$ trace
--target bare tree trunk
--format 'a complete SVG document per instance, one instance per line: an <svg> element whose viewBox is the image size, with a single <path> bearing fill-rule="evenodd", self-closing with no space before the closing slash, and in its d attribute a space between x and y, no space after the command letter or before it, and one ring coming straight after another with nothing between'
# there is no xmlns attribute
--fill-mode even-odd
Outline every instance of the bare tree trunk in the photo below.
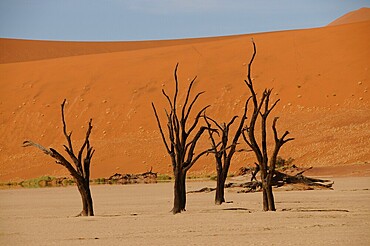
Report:
<svg viewBox="0 0 370 246"><path fill-rule="evenodd" d="M262 171L261 173L262 190L263 196L263 211L268 211L269 209L268 192L268 186L266 181L265 176Z"/></svg>
<svg viewBox="0 0 370 246"><path fill-rule="evenodd" d="M81 196L82 202L82 210L80 214L77 215L79 216L94 216L93 203L91 192L89 185L86 181L82 182L81 181L77 181L78 190L79 190Z"/></svg>
<svg viewBox="0 0 370 246"><path fill-rule="evenodd" d="M181 170L176 170L175 173L174 193L174 203L173 208L172 210L173 214L180 213L183 211L185 211L186 203L186 187L185 182L186 178L186 174L182 173Z"/></svg>
<svg viewBox="0 0 370 246"><path fill-rule="evenodd" d="M263 197L263 210L266 211L276 211L273 193L271 181L272 181L270 174L266 175L261 172L262 187Z"/></svg>
<svg viewBox="0 0 370 246"><path fill-rule="evenodd" d="M276 211L275 205L274 198L272 190L272 188L271 184L268 184L266 193L267 193L268 209L268 211Z"/></svg>
<svg viewBox="0 0 370 246"><path fill-rule="evenodd" d="M268 207L267 190L267 189L263 188L263 211L268 211L269 208Z"/></svg>
<svg viewBox="0 0 370 246"><path fill-rule="evenodd" d="M88 209L87 194L84 188L82 183L78 181L77 182L78 189L79 191L81 196L82 202L82 211L76 216L88 216Z"/></svg>
<svg viewBox="0 0 370 246"><path fill-rule="evenodd" d="M186 182L186 172L184 173L182 173L181 178L181 211L186 211Z"/></svg>
<svg viewBox="0 0 370 246"><path fill-rule="evenodd" d="M222 171L218 171L217 174L217 183L216 188L215 203L216 205L220 205L224 202L225 202L224 194L224 190L225 184L226 179L225 179Z"/></svg>
<svg viewBox="0 0 370 246"><path fill-rule="evenodd" d="M93 204L93 200L92 199L90 187L89 180L86 180L85 183L86 198L88 211L88 216L94 216Z"/></svg>

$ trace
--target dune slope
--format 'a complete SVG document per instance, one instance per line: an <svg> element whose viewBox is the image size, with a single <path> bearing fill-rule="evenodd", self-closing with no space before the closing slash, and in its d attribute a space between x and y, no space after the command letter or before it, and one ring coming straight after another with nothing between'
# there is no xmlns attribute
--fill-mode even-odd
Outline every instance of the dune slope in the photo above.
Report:
<svg viewBox="0 0 370 246"><path fill-rule="evenodd" d="M204 42L208 42L211 40L215 40L229 38L233 37L213 37L208 39L202 38L171 40L158 41L122 42L91 42L59 41L44 41L13 39L5 39L7 38L0 39L0 49L1 53L0 60L0 64L48 59L64 57L84 55L125 51L171 46L191 43L191 44Z"/></svg>
<svg viewBox="0 0 370 246"><path fill-rule="evenodd" d="M106 177L116 172L131 173L147 171L152 166L154 171L171 173L170 160L162 143L150 103L155 103L164 121L165 115L162 108L167 104L160 91L174 92L173 71L175 64L179 62L180 95L179 100L184 100L185 87L194 76L199 76L193 91L206 91L194 109L210 104L210 108L207 113L220 121L229 121L233 115L241 113L244 101L248 96L247 89L243 81L246 76L246 69L252 50L250 39L253 37L257 45L257 55L253 68L254 85L260 93L266 87L274 87L274 98L281 100L274 114L280 116L278 127L281 133L287 129L296 140L283 147L280 155L285 158L292 157L299 166L324 166L368 164L370 160L370 98L369 94L370 78L369 66L370 62L370 21L312 29L217 38L162 43L158 41L152 47L147 47L141 42L130 42L129 46L123 43L121 48L103 48L90 53L69 53L68 41L58 56L51 51L37 47L40 43L35 41L38 58L31 61L28 56L23 60L18 56L17 62L7 62L0 65L0 181L24 179L44 175L67 175L66 170L36 149L21 147L23 140L30 139L62 151L65 140L62 133L60 115L60 103L67 97L66 116L69 130L73 130L73 138L77 145L81 144L89 117L93 118L93 131L90 142L97 150L92 162L92 177ZM200 160L193 168L193 172L204 173L214 172L214 161L211 155ZM254 163L254 154L242 152L235 155L232 170ZM209 146L208 140L205 136L200 143L198 151ZM32 47L34 41L25 41L28 47ZM245 144L240 140L240 148L246 148Z"/></svg>
<svg viewBox="0 0 370 246"><path fill-rule="evenodd" d="M365 21L369 21L370 19L370 8L364 8L366 7L350 12L344 15L330 23L329 26L347 24L352 23Z"/></svg>

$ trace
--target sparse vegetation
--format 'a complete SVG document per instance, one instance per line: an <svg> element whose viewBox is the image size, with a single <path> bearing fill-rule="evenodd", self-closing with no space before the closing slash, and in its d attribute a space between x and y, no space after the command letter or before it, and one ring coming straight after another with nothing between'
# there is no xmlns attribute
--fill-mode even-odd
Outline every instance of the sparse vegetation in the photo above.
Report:
<svg viewBox="0 0 370 246"><path fill-rule="evenodd" d="M40 177L26 180L19 183L20 186L26 188L34 188L47 187L50 182L56 178L54 177L46 176L42 176Z"/></svg>
<svg viewBox="0 0 370 246"><path fill-rule="evenodd" d="M18 182L14 182L11 181L7 182L0 182L0 187L3 188L9 188L18 186Z"/></svg>
<svg viewBox="0 0 370 246"><path fill-rule="evenodd" d="M67 177L63 177L57 178L59 177L46 176L42 176L37 178L25 180L19 183L18 185L24 188L35 188L52 187L56 187L74 185L75 183L73 179L65 178Z"/></svg>
<svg viewBox="0 0 370 246"><path fill-rule="evenodd" d="M210 177L210 180L216 181L217 179L217 175L214 175Z"/></svg>
<svg viewBox="0 0 370 246"><path fill-rule="evenodd" d="M75 183L73 179L65 177L42 176L41 176L39 177L33 178L25 180L18 182L13 181L5 182L0 182L0 187L4 188L7 187L15 187L30 188L34 188L55 187L63 187L76 184Z"/></svg>
<svg viewBox="0 0 370 246"><path fill-rule="evenodd" d="M158 174L157 176L157 180L160 181L164 182L166 181L170 181L174 178L173 177L167 174Z"/></svg>
<svg viewBox="0 0 370 246"><path fill-rule="evenodd" d="M93 182L95 184L106 184L107 183L107 179L105 178L96 178L98 179L94 179Z"/></svg>

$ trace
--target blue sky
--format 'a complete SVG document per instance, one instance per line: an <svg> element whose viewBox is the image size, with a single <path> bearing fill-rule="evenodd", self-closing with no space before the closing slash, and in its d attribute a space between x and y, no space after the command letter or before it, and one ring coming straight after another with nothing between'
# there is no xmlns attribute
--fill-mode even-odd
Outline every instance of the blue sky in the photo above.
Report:
<svg viewBox="0 0 370 246"><path fill-rule="evenodd" d="M151 40L217 36L307 28L324 26L344 14L362 7L370 7L370 0L215 0L0 0L0 37L45 40L100 41Z"/></svg>

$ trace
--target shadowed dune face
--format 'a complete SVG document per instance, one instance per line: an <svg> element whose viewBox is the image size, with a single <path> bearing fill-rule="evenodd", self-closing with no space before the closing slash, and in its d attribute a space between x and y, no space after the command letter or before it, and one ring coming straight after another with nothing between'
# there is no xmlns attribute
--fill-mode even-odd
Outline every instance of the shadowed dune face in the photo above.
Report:
<svg viewBox="0 0 370 246"><path fill-rule="evenodd" d="M346 24L359 22L366 21L370 21L370 8L361 8L361 9L354 11L348 13L330 23L329 26Z"/></svg>
<svg viewBox="0 0 370 246"><path fill-rule="evenodd" d="M116 172L131 173L147 171L152 165L155 172L171 172L170 162L160 137L150 103L154 101L164 121L165 114L162 109L166 104L160 89L173 93L173 69L179 61L180 101L184 100L185 89L192 78L198 76L194 91L206 91L196 106L212 105L206 113L221 121L229 121L233 115L242 113L244 101L248 96L244 81L248 62L252 53L251 36L257 44L257 55L252 71L256 89L261 92L265 87L274 87L273 97L282 99L274 113L281 117L278 126L281 133L287 129L296 140L283 147L281 156L294 158L298 166L326 166L364 163L370 161L370 99L369 95L370 33L370 21L314 29L203 39L147 42L97 43L81 43L72 47L70 42L57 42L56 48L44 48L42 41L0 40L1 50L8 45L14 45L8 54L1 53L0 78L0 180L21 179L45 175L66 175L66 171L37 150L20 148L22 141L28 139L62 150L63 138L60 115L60 103L67 97L66 117L69 130L73 130L73 139L81 145L89 118L93 118L93 130L90 143L97 149L92 162L92 177L104 177ZM252 153L239 153L233 158L232 171L255 162ZM214 160L212 156L208 156L195 165L193 171L201 173L214 172ZM208 139L204 137L199 147L209 147ZM245 144L240 140L240 147L245 148ZM22 43L17 50L17 41Z"/></svg>
<svg viewBox="0 0 370 246"><path fill-rule="evenodd" d="M1 53L0 60L0 64L9 63L31 61L50 59L65 57L75 56L96 54L116 52L131 51L164 47L186 44L190 44L206 42L213 40L227 39L233 37L215 37L213 38L201 38L174 40L129 42L131 41L123 42L76 42L72 41L68 42L60 41L41 41L29 40L7 39L0 39L0 47Z"/></svg>

